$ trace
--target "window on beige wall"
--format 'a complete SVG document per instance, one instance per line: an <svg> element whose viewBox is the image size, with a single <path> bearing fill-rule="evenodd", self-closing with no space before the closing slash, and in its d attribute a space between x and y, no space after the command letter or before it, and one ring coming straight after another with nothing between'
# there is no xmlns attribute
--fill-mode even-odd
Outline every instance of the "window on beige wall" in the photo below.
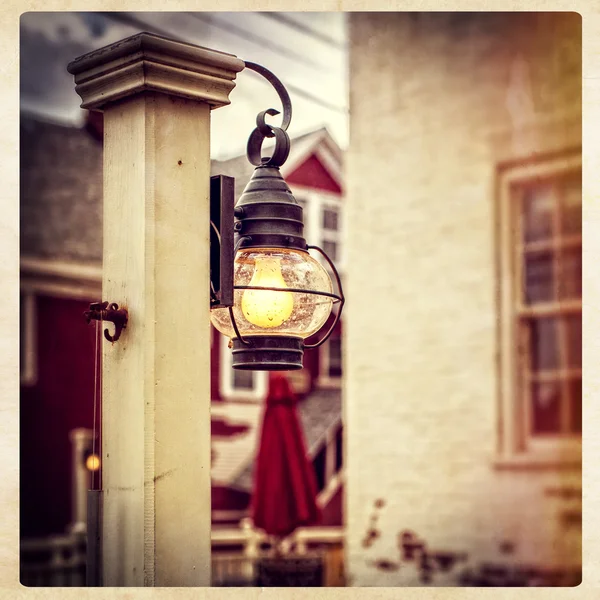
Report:
<svg viewBox="0 0 600 600"><path fill-rule="evenodd" d="M581 166L580 154L506 170L501 176L500 197L500 284L501 330L500 341L502 400L500 445L504 456L519 456L534 460L559 462L580 460L582 419L581 305L582 287Z"/></svg>

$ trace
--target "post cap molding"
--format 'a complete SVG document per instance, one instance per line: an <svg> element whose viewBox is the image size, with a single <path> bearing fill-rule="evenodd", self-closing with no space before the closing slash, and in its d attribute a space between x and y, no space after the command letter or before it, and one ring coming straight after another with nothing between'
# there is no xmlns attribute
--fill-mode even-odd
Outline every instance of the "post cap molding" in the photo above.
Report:
<svg viewBox="0 0 600 600"><path fill-rule="evenodd" d="M229 94L234 87L236 74L244 69L245 62L233 55L143 32L78 57L67 65L67 70L74 75L75 90L82 99L81 109L101 110L108 103L147 91L159 92L204 102L215 108L229 104Z"/></svg>

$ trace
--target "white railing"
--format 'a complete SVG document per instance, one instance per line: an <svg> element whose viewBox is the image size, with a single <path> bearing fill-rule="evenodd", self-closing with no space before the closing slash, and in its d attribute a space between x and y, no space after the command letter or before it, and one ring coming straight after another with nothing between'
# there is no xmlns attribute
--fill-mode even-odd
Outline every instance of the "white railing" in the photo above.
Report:
<svg viewBox="0 0 600 600"><path fill-rule="evenodd" d="M70 534L53 536L46 538L27 540L22 540L20 547L20 579L22 584L26 586L61 587L74 587L85 586L86 572L86 534L75 534Z"/></svg>
<svg viewBox="0 0 600 600"><path fill-rule="evenodd" d="M211 533L212 549L212 586L235 586L254 585L257 577L257 565L261 559L273 556L273 539L262 531L253 528L251 519L247 518L241 520L240 527L213 528ZM315 559L321 562L324 574L323 585L328 585L328 580L335 579L330 571L339 567L330 563L328 549L334 547L341 550L343 542L343 530L339 527L311 527L297 529L281 546L283 554L279 559L284 562L288 559L290 563L299 559ZM219 550L227 547L226 551Z"/></svg>
<svg viewBox="0 0 600 600"><path fill-rule="evenodd" d="M75 533L38 539L21 540L21 583L26 586L48 586L71 587L85 586L86 544L86 534ZM255 585L257 574L257 565L260 560L273 555L272 539L262 531L254 529L250 518L242 519L239 527L216 527L211 531L212 555L212 586L242 586ZM328 563L327 552L330 547L341 548L343 541L343 530L339 527L310 527L296 530L282 545L283 555L280 560L317 559L322 561L325 573L323 585L326 585Z"/></svg>
<svg viewBox="0 0 600 600"><path fill-rule="evenodd" d="M258 546L263 543L270 543L271 538L262 531L254 529L250 518L245 518L240 521L240 527L213 527L211 534L212 549L234 545L243 547L243 553L248 556L254 556ZM342 527L308 527L297 529L286 541L285 545L296 548L297 552L302 553L308 544L338 544L343 542L344 536Z"/></svg>

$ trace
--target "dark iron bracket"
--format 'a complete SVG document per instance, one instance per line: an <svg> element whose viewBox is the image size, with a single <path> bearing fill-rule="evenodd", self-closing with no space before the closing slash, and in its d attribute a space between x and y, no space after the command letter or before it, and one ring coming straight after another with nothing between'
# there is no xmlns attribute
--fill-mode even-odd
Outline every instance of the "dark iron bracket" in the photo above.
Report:
<svg viewBox="0 0 600 600"><path fill-rule="evenodd" d="M235 203L234 188L235 178L222 175L210 177L210 308L233 307L234 299L233 279L234 267L234 207Z"/></svg>
<svg viewBox="0 0 600 600"><path fill-rule="evenodd" d="M118 304L114 303L109 304L107 301L90 304L89 310L84 312L88 325L92 320L105 321L111 321L115 326L115 334L111 335L107 329L104 330L104 335L107 340L112 343L118 340L122 331L126 327L128 320L128 311L125 309L119 309Z"/></svg>

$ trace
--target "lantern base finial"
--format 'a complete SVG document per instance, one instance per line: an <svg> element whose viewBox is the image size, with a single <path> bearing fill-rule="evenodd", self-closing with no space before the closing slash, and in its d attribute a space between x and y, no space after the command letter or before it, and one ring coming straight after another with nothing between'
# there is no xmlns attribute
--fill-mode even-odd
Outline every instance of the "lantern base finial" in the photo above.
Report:
<svg viewBox="0 0 600 600"><path fill-rule="evenodd" d="M275 336L252 336L244 335L244 339L249 345L244 344L237 338L233 338L232 365L234 369L247 370L280 371L302 369L302 362L304 346L302 338Z"/></svg>

